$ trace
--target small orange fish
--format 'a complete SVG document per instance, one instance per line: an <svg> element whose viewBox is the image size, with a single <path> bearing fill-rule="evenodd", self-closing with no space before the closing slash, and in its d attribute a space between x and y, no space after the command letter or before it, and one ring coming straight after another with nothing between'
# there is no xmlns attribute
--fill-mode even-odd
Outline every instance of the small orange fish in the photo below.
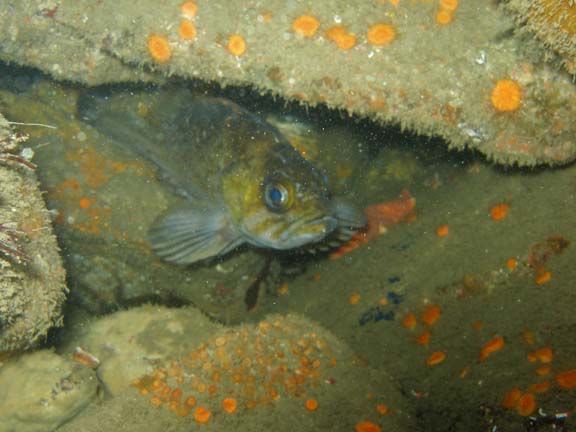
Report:
<svg viewBox="0 0 576 432"><path fill-rule="evenodd" d="M406 187L402 191L398 199L388 202L376 204L365 208L364 211L367 221L367 226L356 233L345 243L336 250L330 254L329 258L333 260L337 259L366 243L375 239L382 234L386 232L387 227L391 226L400 222L404 221L412 215L416 200L410 193Z"/></svg>

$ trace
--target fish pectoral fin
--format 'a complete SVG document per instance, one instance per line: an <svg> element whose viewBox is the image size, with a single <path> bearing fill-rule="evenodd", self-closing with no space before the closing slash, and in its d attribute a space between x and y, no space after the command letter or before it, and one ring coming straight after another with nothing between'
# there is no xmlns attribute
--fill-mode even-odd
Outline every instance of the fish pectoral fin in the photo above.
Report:
<svg viewBox="0 0 576 432"><path fill-rule="evenodd" d="M155 254L164 260L174 264L185 265L190 264L213 257L226 254L244 242L239 232L226 211L210 204L189 202L185 205L178 206L157 219L148 232L148 241Z"/></svg>

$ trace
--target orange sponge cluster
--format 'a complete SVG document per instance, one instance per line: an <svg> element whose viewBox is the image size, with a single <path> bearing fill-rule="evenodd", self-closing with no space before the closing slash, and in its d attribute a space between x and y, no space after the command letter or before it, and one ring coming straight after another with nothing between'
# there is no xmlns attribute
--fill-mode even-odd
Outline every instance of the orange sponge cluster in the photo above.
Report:
<svg viewBox="0 0 576 432"><path fill-rule="evenodd" d="M167 366L159 367L150 374L135 380L133 384L143 396L150 397L150 403L157 407L165 407L179 416L193 416L198 423L208 423L213 413L218 412L233 415L239 411L253 409L261 405L271 404L281 398L301 398L304 411L318 406L315 390L325 378L325 373L336 366L337 360L331 357L332 350L328 341L309 329L305 324L290 318L277 316L268 321L261 322L256 326L247 326L224 331L201 345L180 361L173 361Z"/></svg>
<svg viewBox="0 0 576 432"><path fill-rule="evenodd" d="M178 31L180 41L192 41L196 39L198 31L194 22L198 12L198 7L196 3L191 1L186 1L181 4L180 9L182 18ZM166 63L172 58L172 49L169 39L163 35L153 34L148 37L147 44L148 52L151 58L157 63ZM241 56L245 53L247 46L244 37L238 34L234 34L230 36L226 45L226 50L231 54L237 57Z"/></svg>

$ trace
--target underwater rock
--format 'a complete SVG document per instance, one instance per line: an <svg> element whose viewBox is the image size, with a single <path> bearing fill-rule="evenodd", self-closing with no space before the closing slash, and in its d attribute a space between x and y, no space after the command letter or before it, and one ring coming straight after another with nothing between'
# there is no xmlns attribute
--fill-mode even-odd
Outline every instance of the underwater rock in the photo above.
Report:
<svg viewBox="0 0 576 432"><path fill-rule="evenodd" d="M59 249L52 231L50 218L38 187L38 181L34 172L34 166L26 157L18 155L19 145L29 137L21 132L14 132L5 118L0 115L0 183L2 187L0 191L0 354L25 350L35 344L46 335L51 327L61 325L61 309L66 296L65 273L59 253Z"/></svg>
<svg viewBox="0 0 576 432"><path fill-rule="evenodd" d="M200 423L208 430L251 431L269 426L279 431L300 430L322 430L341 431L354 430L354 425L368 420L388 431L411 431L411 414L405 398L387 374L382 371L377 373L365 364L340 340L316 323L297 315L270 315L258 323L227 327L216 325L194 308L172 309L161 307L146 306L116 313L85 326L71 326L70 347L80 344L102 361L97 371L111 397L97 411L93 406L60 430L105 431L136 431L144 425L151 431L163 430L186 431ZM367 402L366 396L369 392L375 396Z"/></svg>
<svg viewBox="0 0 576 432"><path fill-rule="evenodd" d="M45 432L52 431L75 416L97 395L98 381L92 370L80 364L64 358L48 350L44 350L24 355L0 368L0 419L0 432Z"/></svg>
<svg viewBox="0 0 576 432"><path fill-rule="evenodd" d="M178 356L200 344L211 334L223 328L198 310L194 308L171 309L164 307L147 305L109 315L82 326L72 326L66 330L66 346L59 349L64 353L73 353L77 345L100 361L96 371L106 394L116 396L128 388L134 379L149 372L154 365L169 358Z"/></svg>
<svg viewBox="0 0 576 432"><path fill-rule="evenodd" d="M194 3L193 13L177 4L143 0L135 10L132 2L124 0L96 3L85 1L36 2L11 0L0 14L0 25L7 30L0 35L0 59L39 68L57 79L77 81L90 84L118 82L137 79L163 81L170 75L224 84L248 85L262 92L298 100L310 105L324 104L381 122L391 122L424 135L440 136L454 149L473 148L500 164L537 165L564 165L576 158L575 109L576 90L568 73L546 64L547 54L517 29L514 21L498 3L483 0L426 2L391 1L363 3L352 9L337 0L315 3L289 3L273 0L260 9L248 1Z"/></svg>
<svg viewBox="0 0 576 432"><path fill-rule="evenodd" d="M563 59L564 65L570 73L574 75L575 67L574 62L576 58L576 9L574 3L569 0L545 0L541 1L525 0L509 0L503 3L508 10L517 17L519 24L538 38L546 47L559 54Z"/></svg>

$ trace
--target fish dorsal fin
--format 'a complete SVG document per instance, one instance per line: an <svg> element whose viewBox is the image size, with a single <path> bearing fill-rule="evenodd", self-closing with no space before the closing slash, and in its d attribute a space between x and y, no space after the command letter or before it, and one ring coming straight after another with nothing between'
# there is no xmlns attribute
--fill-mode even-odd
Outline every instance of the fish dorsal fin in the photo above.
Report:
<svg viewBox="0 0 576 432"><path fill-rule="evenodd" d="M148 232L148 241L154 252L161 258L173 264L186 265L213 257L224 255L240 245L244 242L239 231L226 210L203 200L192 200L170 209L156 220Z"/></svg>

